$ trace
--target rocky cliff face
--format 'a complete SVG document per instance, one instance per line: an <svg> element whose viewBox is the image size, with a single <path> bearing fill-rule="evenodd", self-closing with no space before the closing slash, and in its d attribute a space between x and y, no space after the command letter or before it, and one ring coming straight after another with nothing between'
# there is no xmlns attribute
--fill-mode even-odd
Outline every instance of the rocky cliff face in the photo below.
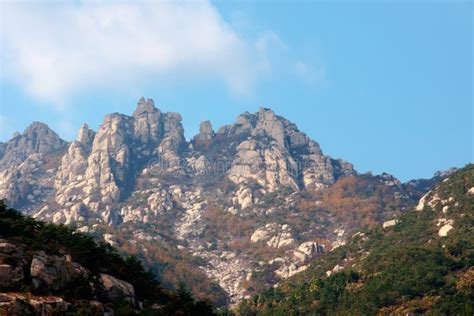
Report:
<svg viewBox="0 0 474 316"><path fill-rule="evenodd" d="M132 117L115 113L106 116L97 133L90 130L87 125L82 126L77 139L70 144L67 152L63 157L55 181L56 192L55 201L61 208L52 215L54 222L70 223L91 218L99 219L109 224L116 224L122 221L116 204L124 199L132 192L136 176L152 159L160 159L162 164L170 168L170 172L179 166L180 157L178 152L184 143L183 129L181 123L181 117L175 113L162 113L155 108L152 100L146 100L142 98L138 103L137 108ZM51 215L50 209L47 214Z"/></svg>
<svg viewBox="0 0 474 316"><path fill-rule="evenodd" d="M245 113L239 116L235 124L222 127L216 134L221 138L235 138L239 135L243 140L235 146L236 155L232 161L232 165L228 175L231 180L238 184L248 182L251 178L271 192L281 187L290 187L296 190L307 189L321 189L333 183L341 175L355 174L352 165L346 162L334 160L324 155L318 144L303 133L299 131L295 125L287 120L278 116L270 109L261 108L256 114Z"/></svg>
<svg viewBox="0 0 474 316"><path fill-rule="evenodd" d="M0 198L6 199L9 204L42 219L57 223L76 224L81 231L94 231L115 245L135 249L149 259L156 245L178 254L184 261L190 255L201 258L192 262L226 292L231 302L236 302L259 286L273 284L306 268L305 263L332 246L355 228L347 223L342 223L325 207L322 192L344 176L358 176L350 163L324 155L319 145L287 120L264 108L253 114L246 112L239 116L234 124L222 126L215 133L209 121L201 123L199 133L189 143L185 139L180 114L164 113L155 107L153 100L141 98L132 116L115 113L106 116L96 133L84 123L75 140L67 144L44 124L34 123L22 134L0 145ZM394 203L410 203L399 180L382 175L377 184L391 188L386 192L394 196ZM375 220L383 220L384 216L377 215Z"/></svg>

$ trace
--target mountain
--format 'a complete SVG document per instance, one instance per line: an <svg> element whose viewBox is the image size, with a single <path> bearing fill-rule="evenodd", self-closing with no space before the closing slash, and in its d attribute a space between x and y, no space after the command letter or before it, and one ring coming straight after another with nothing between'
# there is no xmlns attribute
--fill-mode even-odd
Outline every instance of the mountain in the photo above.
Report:
<svg viewBox="0 0 474 316"><path fill-rule="evenodd" d="M236 122L214 130L208 120L200 124L200 133L187 142L185 138L180 115L176 113L165 113L156 108L153 100L141 98L132 116L115 113L107 115L97 131L93 131L85 124L81 127L76 140L68 143L42 123L34 123L23 132L0 146L0 197L13 207L35 218L59 224L73 225L78 231L89 234L139 258L157 274L165 287L173 287L179 279L189 284L198 299L208 298L218 305L232 304L306 269L310 260L344 244L345 239L357 231L393 220L416 203L432 184L444 179L446 175L428 181L420 180L404 184L391 175L358 174L350 163L323 154L319 144L300 131L295 124L263 107L255 114L246 112L236 118Z"/></svg>
<svg viewBox="0 0 474 316"><path fill-rule="evenodd" d="M163 289L153 274L147 272L136 258L131 256L124 258L111 246L104 244L98 244L91 238L66 227L36 221L8 208L0 200L0 315L131 315L140 312L147 315L214 315L211 306L204 302L196 302L185 288L181 288L176 294Z"/></svg>
<svg viewBox="0 0 474 316"><path fill-rule="evenodd" d="M312 262L308 269L276 288L270 288L239 305L239 315L413 315L417 314L440 315L472 315L474 311L474 167L472 164L453 173L422 197L418 205L403 214L396 220L375 228L358 232L348 239L347 244Z"/></svg>

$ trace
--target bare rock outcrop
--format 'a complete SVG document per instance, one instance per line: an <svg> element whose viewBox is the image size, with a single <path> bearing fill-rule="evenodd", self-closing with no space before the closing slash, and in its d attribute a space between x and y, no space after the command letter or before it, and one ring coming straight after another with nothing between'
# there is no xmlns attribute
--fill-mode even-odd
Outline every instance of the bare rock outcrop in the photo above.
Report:
<svg viewBox="0 0 474 316"><path fill-rule="evenodd" d="M323 154L318 144L310 139L307 135L299 131L294 124L279 116L269 109L261 108L257 114L245 113L237 118L236 124L220 130L218 134L236 135L248 133L249 137L238 145L236 155L229 173L229 178L236 183L243 183L249 179L257 181L260 185L272 191L280 187L290 187L296 190L307 188L321 189L333 183L340 176L354 173L352 165L342 160L335 160Z"/></svg>
<svg viewBox="0 0 474 316"><path fill-rule="evenodd" d="M35 253L31 262L30 273L32 279L32 283L35 288L50 288L56 290L60 290L70 282L78 278L88 278L88 271L79 264L74 262L69 257L51 256L46 255L43 251L40 251Z"/></svg>
<svg viewBox="0 0 474 316"><path fill-rule="evenodd" d="M318 254L322 254L324 251L324 246L316 242L310 241L301 244L298 248L293 251L293 256L299 260L299 261L304 262L316 255Z"/></svg>
<svg viewBox="0 0 474 316"><path fill-rule="evenodd" d="M141 98L132 117L116 113L107 115L96 133L89 129L87 125L83 125L79 131L77 139L70 144L67 152L62 158L54 183L56 191L55 201L59 207L55 210L49 210L48 215L54 222L67 224L92 218L111 224L116 224L122 221L121 212L117 205L121 201L131 195L136 177L147 165L153 172L162 173L171 173L179 171L181 159L179 153L185 141L180 115L176 113L163 113L155 108L153 100ZM159 207L155 202L156 198L150 197L152 212L156 212ZM45 218L42 212L35 217Z"/></svg>
<svg viewBox="0 0 474 316"><path fill-rule="evenodd" d="M204 121L200 123L199 130L199 134L194 137L193 140L194 144L199 146L200 145L204 145L211 141L215 136L216 135L213 129L210 121Z"/></svg>
<svg viewBox="0 0 474 316"><path fill-rule="evenodd" d="M101 274L100 277L102 284L104 287L106 296L109 300L114 301L124 300L129 302L135 305L135 294L134 287L129 283L125 281L116 278L110 275L105 274Z"/></svg>
<svg viewBox="0 0 474 316"><path fill-rule="evenodd" d="M0 293L0 315L47 315L62 314L68 312L70 304L60 297L54 296L36 296L28 294L18 293Z"/></svg>
<svg viewBox="0 0 474 316"><path fill-rule="evenodd" d="M21 134L17 134L10 140L2 145L2 154L0 157L0 198L6 199L10 205L17 207L21 206L25 206L25 211L29 211L39 204L46 200L49 194L53 189L53 184L55 168L55 163L68 144L62 139L44 123L34 122Z"/></svg>
<svg viewBox="0 0 474 316"><path fill-rule="evenodd" d="M18 134L13 138L3 145L3 156L0 161L0 169L8 165L19 164L25 160L30 155L35 153L42 154L46 154L51 153L66 146L67 143L63 140L45 124L40 122L33 122L22 134Z"/></svg>
<svg viewBox="0 0 474 316"><path fill-rule="evenodd" d="M269 247L278 248L289 247L294 246L296 241L293 237L291 228L288 224L279 225L275 223L270 223L261 228L257 229L250 238L251 242L256 243L261 241L265 242Z"/></svg>

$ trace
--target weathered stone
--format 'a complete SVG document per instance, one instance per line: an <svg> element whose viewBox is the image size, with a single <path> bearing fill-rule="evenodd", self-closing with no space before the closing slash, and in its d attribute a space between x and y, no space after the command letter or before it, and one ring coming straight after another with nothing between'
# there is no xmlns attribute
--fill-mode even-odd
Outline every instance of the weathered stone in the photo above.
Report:
<svg viewBox="0 0 474 316"><path fill-rule="evenodd" d="M275 273L279 278L284 279L291 277L301 272L305 271L308 267L306 266L302 266L298 267L295 263L289 262L284 262L280 267L280 268L275 271Z"/></svg>
<svg viewBox="0 0 474 316"><path fill-rule="evenodd" d="M261 241L265 241L269 239L271 237L269 232L267 230L259 229L252 234L251 238L251 242L255 243Z"/></svg>
<svg viewBox="0 0 474 316"><path fill-rule="evenodd" d="M199 130L199 134L194 137L194 143L205 143L211 141L215 136L215 134L212 128L211 122L209 121L205 121L200 123Z"/></svg>
<svg viewBox="0 0 474 316"><path fill-rule="evenodd" d="M274 223L270 223L254 232L251 237L251 241L255 243L261 241L265 241L269 247L280 248L294 246L295 242L291 232L291 228L285 224L280 226Z"/></svg>
<svg viewBox="0 0 474 316"><path fill-rule="evenodd" d="M90 148L92 145L95 136L95 132L91 129L89 127L85 122L81 127L78 133L77 140L84 148Z"/></svg>
<svg viewBox="0 0 474 316"><path fill-rule="evenodd" d="M17 136L8 141L5 145L3 157L0 161L0 168L10 164L18 164L22 162L30 155L34 153L45 154L53 152L67 145L66 142L62 139L44 123L35 122L28 126L22 134Z"/></svg>
<svg viewBox="0 0 474 316"><path fill-rule="evenodd" d="M0 264L0 290L5 288L7 289L15 286L20 284L20 283L24 278L23 270L22 267L14 267L10 265L6 264Z"/></svg>
<svg viewBox="0 0 474 316"><path fill-rule="evenodd" d="M309 241L310 242L305 242L300 245L297 249L293 251L293 255L301 262L304 262L312 257L317 254L320 254L324 252L324 247L318 243Z"/></svg>
<svg viewBox="0 0 474 316"><path fill-rule="evenodd" d="M131 284L127 282L106 274L101 274L100 277L103 287L104 285L105 293L106 297L112 301L125 300L133 304L135 303L135 293L134 288Z"/></svg>
<svg viewBox="0 0 474 316"><path fill-rule="evenodd" d="M7 254L11 254L17 250L16 246L12 244L2 240L0 240L0 253Z"/></svg>
<svg viewBox="0 0 474 316"><path fill-rule="evenodd" d="M454 228L453 225L453 221L451 220L447 220L443 222L445 223L444 224L439 230L438 235L441 237L446 237L450 231Z"/></svg>
<svg viewBox="0 0 474 316"><path fill-rule="evenodd" d="M383 228L388 228L394 226L398 223L398 220L388 220L390 221L385 221L383 224Z"/></svg>
<svg viewBox="0 0 474 316"><path fill-rule="evenodd" d="M88 273L87 270L77 263L71 261L64 257L46 255L42 250L34 254L31 264L30 271L34 288L42 288L44 287L59 290L63 288L69 282L77 278L87 278Z"/></svg>
<svg viewBox="0 0 474 316"><path fill-rule="evenodd" d="M26 295L18 293L0 293L0 315L53 315L66 313L69 310L70 304L60 297L54 296L38 296Z"/></svg>

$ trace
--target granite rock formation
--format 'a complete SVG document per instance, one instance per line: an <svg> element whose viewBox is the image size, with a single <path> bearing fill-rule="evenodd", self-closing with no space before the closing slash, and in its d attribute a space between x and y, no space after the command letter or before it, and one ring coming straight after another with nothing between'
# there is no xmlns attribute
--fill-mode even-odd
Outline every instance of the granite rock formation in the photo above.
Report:
<svg viewBox="0 0 474 316"><path fill-rule="evenodd" d="M181 116L176 113L165 113L156 108L153 100L141 98L132 116L115 113L106 116L96 132L85 124L81 127L75 140L68 143L42 123L34 123L23 132L5 143L0 143L0 197L10 205L39 219L59 223L76 225L80 231L97 233L115 246L135 249L146 259L157 245L185 260L193 256L201 259L192 261L204 274L226 292L231 303L235 303L250 293L261 281L258 276L266 274L265 281L273 284L306 268L305 263L343 239L351 230L350 225L344 226L345 235L337 232L341 225L329 211L320 205L323 201L320 194L340 179L358 174L350 163L324 155L319 144L297 129L297 125L263 107L256 113L242 113L235 122L214 131L209 120L200 124L199 133L189 142L185 139ZM418 192L414 185L408 196L401 182L385 174L380 177L379 185L390 187L389 191L401 202ZM127 297L132 295L128 286L106 279L112 290L121 289ZM0 271L0 283L2 273L14 273L4 266ZM38 275L47 280L54 277L45 272ZM308 200L308 194L315 195Z"/></svg>

